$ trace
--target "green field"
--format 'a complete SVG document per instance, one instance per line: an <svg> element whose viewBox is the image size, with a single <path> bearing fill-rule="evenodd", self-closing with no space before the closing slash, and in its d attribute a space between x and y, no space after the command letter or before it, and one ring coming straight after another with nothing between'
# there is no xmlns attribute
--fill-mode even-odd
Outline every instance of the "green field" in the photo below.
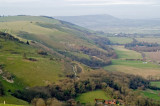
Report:
<svg viewBox="0 0 160 106"><path fill-rule="evenodd" d="M108 37L111 42L117 44L115 43L121 44L125 44L130 43L134 40L132 38L122 37Z"/></svg>
<svg viewBox="0 0 160 106"><path fill-rule="evenodd" d="M93 91L85 93L84 93L80 95L76 98L76 101L80 101L82 103L89 103L93 104L96 102L93 100L98 99L103 99L107 100L112 99L111 97L107 95L104 91L100 90L96 90L98 91Z"/></svg>
<svg viewBox="0 0 160 106"><path fill-rule="evenodd" d="M141 54L135 51L126 49L126 48L123 47L125 46L113 46L114 49L118 56L118 59L142 59L142 58Z"/></svg>
<svg viewBox="0 0 160 106"><path fill-rule="evenodd" d="M139 75L145 77L146 79L149 75L154 76L160 76L160 66L152 63L143 63L143 61L137 60L136 59L142 59L141 54L137 52L130 50L126 49L122 46L114 46L114 48L116 52L118 55L118 59L112 60L112 65L111 65L104 67L105 70L112 71L116 71L123 72L129 74ZM136 60L125 60L127 59L134 59Z"/></svg>
<svg viewBox="0 0 160 106"><path fill-rule="evenodd" d="M26 105L20 105L8 104L0 104L0 106L28 106Z"/></svg>
<svg viewBox="0 0 160 106"><path fill-rule="evenodd" d="M144 91L141 91L142 94L146 97L156 100L160 100L160 95L159 97L160 91L160 90L152 90L148 89Z"/></svg>
<svg viewBox="0 0 160 106"><path fill-rule="evenodd" d="M151 82L151 85L154 86L159 87L160 89L160 81L155 81L157 82Z"/></svg>
<svg viewBox="0 0 160 106"><path fill-rule="evenodd" d="M4 100L6 104L8 104L8 105L4 105L5 106L11 106L13 105L14 106L20 105L24 106L22 105L29 106L29 104L25 101L18 99L12 96L3 96L5 97L0 97L0 103L5 103L4 102ZM0 104L0 105L1 106L1 105L4 106L2 104ZM17 104L15 105L13 104ZM12 105L10 105L9 104L10 104Z"/></svg>

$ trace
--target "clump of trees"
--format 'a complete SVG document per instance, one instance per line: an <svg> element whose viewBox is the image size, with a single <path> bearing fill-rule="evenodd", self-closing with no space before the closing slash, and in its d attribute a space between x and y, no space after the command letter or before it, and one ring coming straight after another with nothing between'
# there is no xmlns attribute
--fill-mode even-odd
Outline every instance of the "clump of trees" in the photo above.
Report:
<svg viewBox="0 0 160 106"><path fill-rule="evenodd" d="M0 82L0 96L6 95L5 94L5 92L2 82ZM0 64L0 69L1 71L4 70L5 66L4 64ZM1 74L3 74L3 72L0 73Z"/></svg>
<svg viewBox="0 0 160 106"><path fill-rule="evenodd" d="M156 43L140 42L139 42L135 39L134 38L133 42L126 44L125 43L125 48L126 48L137 51L146 52L154 52L158 50L160 50L160 45Z"/></svg>
<svg viewBox="0 0 160 106"><path fill-rule="evenodd" d="M2 38L6 40L11 40L16 41L20 43L25 43L21 41L17 38L16 38L13 36L7 33L1 32L0 33L0 38Z"/></svg>
<svg viewBox="0 0 160 106"><path fill-rule="evenodd" d="M45 56L49 54L47 52L42 50L38 50L38 54L42 55L46 55Z"/></svg>
<svg viewBox="0 0 160 106"><path fill-rule="evenodd" d="M130 79L129 86L131 89L138 89L138 87L148 88L149 86L149 81L144 79L141 79L143 78L136 76L138 77L134 77Z"/></svg>
<svg viewBox="0 0 160 106"><path fill-rule="evenodd" d="M1 82L0 83L0 96L1 96L5 95L4 88Z"/></svg>
<svg viewBox="0 0 160 106"><path fill-rule="evenodd" d="M133 42L126 44L125 47L130 47L141 46L152 47L156 47L160 46L159 44L155 43L141 42L139 42L135 39L133 39Z"/></svg>

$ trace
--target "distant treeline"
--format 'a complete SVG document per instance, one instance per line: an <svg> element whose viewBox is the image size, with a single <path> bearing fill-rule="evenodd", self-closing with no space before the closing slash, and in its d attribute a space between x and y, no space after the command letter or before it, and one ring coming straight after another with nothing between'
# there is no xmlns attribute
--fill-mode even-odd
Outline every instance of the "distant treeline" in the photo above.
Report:
<svg viewBox="0 0 160 106"><path fill-rule="evenodd" d="M125 43L125 48L131 49L136 51L149 52L154 52L158 50L160 50L160 45L156 43L140 42L135 39L133 41L133 42L126 44Z"/></svg>

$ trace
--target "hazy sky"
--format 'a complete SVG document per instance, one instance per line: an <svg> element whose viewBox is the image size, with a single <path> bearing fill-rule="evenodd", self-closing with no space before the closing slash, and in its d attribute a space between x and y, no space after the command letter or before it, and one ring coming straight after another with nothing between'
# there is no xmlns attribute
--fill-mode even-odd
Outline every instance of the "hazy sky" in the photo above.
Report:
<svg viewBox="0 0 160 106"><path fill-rule="evenodd" d="M119 17L124 18L160 18L160 0L0 0L0 15L17 15L21 14L28 15L40 15L59 16L68 16L73 15L71 16L79 15L98 14L108 14Z"/></svg>

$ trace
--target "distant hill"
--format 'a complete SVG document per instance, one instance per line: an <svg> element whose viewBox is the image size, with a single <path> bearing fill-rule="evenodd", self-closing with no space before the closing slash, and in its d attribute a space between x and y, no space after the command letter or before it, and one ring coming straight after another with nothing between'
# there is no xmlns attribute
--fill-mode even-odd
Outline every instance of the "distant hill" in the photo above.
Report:
<svg viewBox="0 0 160 106"><path fill-rule="evenodd" d="M87 28L98 31L102 31L110 33L118 33L122 32L127 33L160 33L160 31L157 29L160 28L160 20L158 19L143 19L137 20L139 19L122 19L114 17L110 15L85 15L83 16L66 16L54 17L54 18L70 22L81 26Z"/></svg>

